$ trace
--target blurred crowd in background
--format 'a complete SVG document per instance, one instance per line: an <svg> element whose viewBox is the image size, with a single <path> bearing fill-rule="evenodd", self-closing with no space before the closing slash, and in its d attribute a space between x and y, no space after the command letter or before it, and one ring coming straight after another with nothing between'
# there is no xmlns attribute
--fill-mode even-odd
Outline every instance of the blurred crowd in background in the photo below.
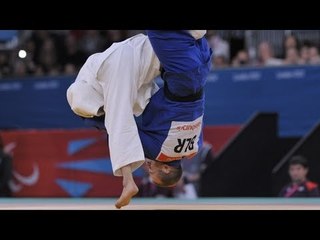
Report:
<svg viewBox="0 0 320 240"><path fill-rule="evenodd" d="M76 74L88 56L94 53L103 51L109 47L112 43L120 41L139 33L146 33L142 30L0 30L0 78L15 77L38 76L48 76L71 74ZM245 67L274 66L308 64L320 64L319 46L320 40L320 31L314 30L208 30L206 36L210 45L214 50L214 54L212 62L213 69L218 69L230 67Z"/></svg>
<svg viewBox="0 0 320 240"><path fill-rule="evenodd" d="M70 74L76 74L85 61L87 57L94 53L103 51L110 46L113 42L117 42L125 39L129 36L136 34L135 31L117 30L33 30L14 31L3 37L2 48L0 44L0 77L14 77L37 76L48 76ZM11 34L12 38L9 40Z"/></svg>

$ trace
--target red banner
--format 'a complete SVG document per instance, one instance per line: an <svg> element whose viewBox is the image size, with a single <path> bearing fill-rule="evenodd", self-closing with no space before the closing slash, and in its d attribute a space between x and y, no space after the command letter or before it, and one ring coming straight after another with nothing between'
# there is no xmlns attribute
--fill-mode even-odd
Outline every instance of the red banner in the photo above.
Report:
<svg viewBox="0 0 320 240"><path fill-rule="evenodd" d="M4 141L5 150L13 155L13 178L9 184L14 196L19 197L118 197L122 190L122 178L113 176L109 157L109 153L106 134L95 130L54 130L38 131L21 130L19 131L6 131L1 134ZM224 144L239 130L239 126L232 126L230 127L206 127L204 133L205 140L213 145L214 154L220 151ZM142 167L133 173L138 185L140 181L143 173Z"/></svg>
<svg viewBox="0 0 320 240"><path fill-rule="evenodd" d="M122 178L113 176L111 170L111 164L109 157L106 135L100 132L93 130L56 130L52 131L11 131L2 133L6 149L13 154L13 168L14 166L13 178L10 186L14 196L33 197L70 197L68 196L104 197L119 196L121 190Z"/></svg>

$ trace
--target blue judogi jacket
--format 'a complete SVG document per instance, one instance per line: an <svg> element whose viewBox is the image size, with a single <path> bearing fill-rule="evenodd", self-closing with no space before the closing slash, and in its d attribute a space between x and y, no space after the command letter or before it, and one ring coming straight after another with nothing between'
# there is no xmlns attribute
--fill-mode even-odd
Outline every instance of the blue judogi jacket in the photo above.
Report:
<svg viewBox="0 0 320 240"><path fill-rule="evenodd" d="M196 40L186 31L157 31L149 30L147 33L154 50L160 60L163 70L161 75L165 85L151 98L149 103L143 113L141 122L138 125L139 133L146 157L152 159L167 162L193 156L197 153L202 144L203 140L202 132L205 96L203 90L207 76L210 70L212 53L205 38Z"/></svg>

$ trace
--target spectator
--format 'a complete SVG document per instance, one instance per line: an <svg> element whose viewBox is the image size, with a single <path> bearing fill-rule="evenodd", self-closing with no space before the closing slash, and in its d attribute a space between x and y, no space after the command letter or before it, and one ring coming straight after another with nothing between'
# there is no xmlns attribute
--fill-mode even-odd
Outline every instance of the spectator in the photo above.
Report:
<svg viewBox="0 0 320 240"><path fill-rule="evenodd" d="M81 40L80 46L81 48L84 52L86 56L86 58L92 54L103 50L103 44L99 31L95 30L86 30L84 35Z"/></svg>
<svg viewBox="0 0 320 240"><path fill-rule="evenodd" d="M35 74L37 67L34 60L35 54L35 48L36 50L35 42L30 39L26 41L25 46L23 46L23 50L24 48L27 54L25 59L24 60L25 63L27 68L27 73L31 75Z"/></svg>
<svg viewBox="0 0 320 240"><path fill-rule="evenodd" d="M11 196L11 192L9 186L9 182L11 178L12 174L12 160L11 156L4 152L4 145L1 136L0 137L0 197L9 197Z"/></svg>
<svg viewBox="0 0 320 240"><path fill-rule="evenodd" d="M104 42L105 42L103 46L104 46L103 49L105 49L111 46L113 43L118 42L125 40L128 36L127 37L127 32L123 30L108 30L104 32Z"/></svg>
<svg viewBox="0 0 320 240"><path fill-rule="evenodd" d="M64 70L64 74L68 75L72 75L77 74L78 70L75 65L71 63L67 63L66 65L65 63Z"/></svg>
<svg viewBox="0 0 320 240"><path fill-rule="evenodd" d="M306 158L302 156L294 156L290 159L289 166L289 173L291 180L291 182L282 189L279 194L280 197L318 197L320 196L318 186L318 184L307 179L308 169L308 162Z"/></svg>
<svg viewBox="0 0 320 240"><path fill-rule="evenodd" d="M300 49L300 45L298 39L297 40L296 36L292 35L288 35L284 38L283 47L283 52L284 52L283 56L285 59L288 50L292 48L297 49L297 50Z"/></svg>
<svg viewBox="0 0 320 240"><path fill-rule="evenodd" d="M247 51L243 49L244 50L240 50L235 57L232 62L232 66L234 67L238 67L249 66L250 61L248 52Z"/></svg>
<svg viewBox="0 0 320 240"><path fill-rule="evenodd" d="M62 59L64 67L64 71L66 74L70 74L70 72L73 74L79 71L81 66L83 65L86 60L86 56L84 52L77 46L79 46L76 38L74 35L68 34L70 35L67 35L64 41L64 55Z"/></svg>
<svg viewBox="0 0 320 240"><path fill-rule="evenodd" d="M228 62L230 57L230 47L228 42L224 40L218 35L216 33L214 30L208 30L207 35L208 42L211 48L214 49L214 56L224 57L225 62Z"/></svg>
<svg viewBox="0 0 320 240"><path fill-rule="evenodd" d="M278 66L282 65L282 60L273 57L273 51L272 47L269 42L263 41L265 42L261 42L258 47L258 51L259 61L260 65L265 66Z"/></svg>
<svg viewBox="0 0 320 240"><path fill-rule="evenodd" d="M55 43L52 38L49 38L45 39L41 48L40 47L40 51L39 56L40 64L44 73L50 75L55 75L59 74L59 61L56 49L56 47Z"/></svg>
<svg viewBox="0 0 320 240"><path fill-rule="evenodd" d="M14 76L17 77L26 77L27 75L27 67L25 62L21 60L17 60L14 65L13 72Z"/></svg>
<svg viewBox="0 0 320 240"><path fill-rule="evenodd" d="M295 48L291 47L291 48L286 49L286 54L285 59L283 63L286 65L296 65L300 63L301 62L299 56L298 50Z"/></svg>
<svg viewBox="0 0 320 240"><path fill-rule="evenodd" d="M212 149L212 145L206 142L204 142L201 148L198 152L193 158L184 160L182 164L183 170L183 174L184 184L190 184L194 185L195 190L198 195L199 191L199 184L201 176L201 175L207 167L214 159L214 155Z"/></svg>
<svg viewBox="0 0 320 240"><path fill-rule="evenodd" d="M0 78L2 77L6 77L10 75L11 71L11 68L9 64L9 58L8 56L9 54L3 51L1 51L0 54Z"/></svg>
<svg viewBox="0 0 320 240"><path fill-rule="evenodd" d="M193 158L187 159L182 163L183 169L183 176L173 190L173 194L175 198L184 199L194 199L198 198L200 186L199 186L201 175L210 163L214 160L214 156L212 150L212 145L206 142L204 142L201 148L197 154Z"/></svg>
<svg viewBox="0 0 320 240"><path fill-rule="evenodd" d="M195 188L194 184L188 181L187 178L183 177L185 178L181 178L173 190L173 194L175 198L184 199L194 199L198 198L198 195Z"/></svg>
<svg viewBox="0 0 320 240"><path fill-rule="evenodd" d="M45 41L46 40L51 38L49 31L43 30L35 30L31 35L30 40L34 45L35 47L32 52L32 58L36 65L40 65L41 64L40 55L41 49Z"/></svg>
<svg viewBox="0 0 320 240"><path fill-rule="evenodd" d="M315 46L311 46L309 50L310 58L310 64L320 64L320 58L318 48Z"/></svg>
<svg viewBox="0 0 320 240"><path fill-rule="evenodd" d="M221 69L229 66L228 65L228 64L226 59L224 55L218 53L214 53L216 54L213 54L212 61L212 68L215 69Z"/></svg>
<svg viewBox="0 0 320 240"><path fill-rule="evenodd" d="M310 58L310 54L309 45L305 44L300 48L300 60L299 64L309 64Z"/></svg>

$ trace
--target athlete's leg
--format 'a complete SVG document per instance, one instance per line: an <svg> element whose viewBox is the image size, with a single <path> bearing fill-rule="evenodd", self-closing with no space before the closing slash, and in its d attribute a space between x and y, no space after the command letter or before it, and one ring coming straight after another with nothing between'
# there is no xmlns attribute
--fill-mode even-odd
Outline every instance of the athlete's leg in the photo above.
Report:
<svg viewBox="0 0 320 240"><path fill-rule="evenodd" d="M148 30L147 33L153 48L164 69L164 73L162 76L166 84L166 89L175 96L183 97L195 95L201 91L205 84L205 81L211 65L210 60L212 52L205 38L203 37L197 40L194 36L192 36L188 30L173 31L163 30Z"/></svg>
<svg viewBox="0 0 320 240"><path fill-rule="evenodd" d="M166 71L179 73L188 71L193 69L207 62L210 57L211 53L207 42L205 38L196 39L188 30L173 31L163 30L148 30L147 33L153 48L162 65Z"/></svg>

